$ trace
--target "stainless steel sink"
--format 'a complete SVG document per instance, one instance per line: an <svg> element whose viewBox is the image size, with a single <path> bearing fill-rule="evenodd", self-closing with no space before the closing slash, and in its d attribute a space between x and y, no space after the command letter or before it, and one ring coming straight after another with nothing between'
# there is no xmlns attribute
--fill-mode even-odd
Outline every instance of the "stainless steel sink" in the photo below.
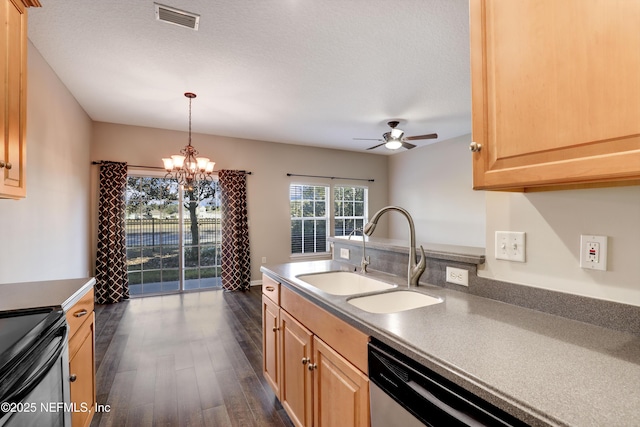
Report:
<svg viewBox="0 0 640 427"><path fill-rule="evenodd" d="M441 299L432 297L418 292L405 290L352 298L346 302L370 313L394 313L441 303Z"/></svg>
<svg viewBox="0 0 640 427"><path fill-rule="evenodd" d="M300 280L320 290L332 295L352 295L387 290L395 287L398 285L391 284L363 275L350 272L340 271L323 273L297 275L296 277Z"/></svg>

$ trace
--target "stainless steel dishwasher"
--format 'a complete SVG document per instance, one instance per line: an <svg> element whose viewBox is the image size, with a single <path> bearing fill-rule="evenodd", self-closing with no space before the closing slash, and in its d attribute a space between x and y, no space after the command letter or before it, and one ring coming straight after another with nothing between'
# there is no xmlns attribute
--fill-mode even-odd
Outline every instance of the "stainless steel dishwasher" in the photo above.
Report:
<svg viewBox="0 0 640 427"><path fill-rule="evenodd" d="M410 427L427 425L435 427L472 426L526 426L526 424L409 358L380 342L373 340L369 343L368 357L370 385L371 427Z"/></svg>

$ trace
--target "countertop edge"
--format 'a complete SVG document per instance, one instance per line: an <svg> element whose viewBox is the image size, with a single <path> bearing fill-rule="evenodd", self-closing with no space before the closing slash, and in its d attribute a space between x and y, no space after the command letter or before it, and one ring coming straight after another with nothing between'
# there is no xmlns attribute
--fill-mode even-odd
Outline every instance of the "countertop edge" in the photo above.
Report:
<svg viewBox="0 0 640 427"><path fill-rule="evenodd" d="M65 313L78 302L90 289L94 287L96 282L95 277L91 277L90 279L75 292L66 300L61 304L61 307Z"/></svg>

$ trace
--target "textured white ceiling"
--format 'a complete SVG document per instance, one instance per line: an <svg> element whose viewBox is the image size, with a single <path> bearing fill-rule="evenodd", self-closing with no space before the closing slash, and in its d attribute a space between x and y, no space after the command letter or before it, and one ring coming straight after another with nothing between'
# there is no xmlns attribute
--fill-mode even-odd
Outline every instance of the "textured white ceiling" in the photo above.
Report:
<svg viewBox="0 0 640 427"><path fill-rule="evenodd" d="M202 15L198 32L155 20L152 0L41 0L42 7L29 9L29 38L93 120L184 131L188 128L188 101L182 94L190 90L199 96L193 101L193 132L198 133L361 151L377 143L373 141L353 141L353 137L380 138L389 119L399 119L406 136L438 132L439 139L414 142L420 146L469 133L471 129L468 10L468 0L162 0L158 2ZM390 152L382 147L374 151L383 155Z"/></svg>

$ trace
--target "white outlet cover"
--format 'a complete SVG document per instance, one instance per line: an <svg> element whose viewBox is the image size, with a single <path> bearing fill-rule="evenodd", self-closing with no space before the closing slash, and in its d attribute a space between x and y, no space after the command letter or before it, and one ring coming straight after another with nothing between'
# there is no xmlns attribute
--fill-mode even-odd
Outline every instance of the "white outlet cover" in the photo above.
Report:
<svg viewBox="0 0 640 427"><path fill-rule="evenodd" d="M526 258L526 232L496 231L495 236L495 258L497 259L520 262L525 262Z"/></svg>
<svg viewBox="0 0 640 427"><path fill-rule="evenodd" d="M607 271L607 236L581 235L580 244L580 267L585 269Z"/></svg>
<svg viewBox="0 0 640 427"><path fill-rule="evenodd" d="M345 259L349 259L350 257L350 253L349 249L345 248L340 248L340 258Z"/></svg>
<svg viewBox="0 0 640 427"><path fill-rule="evenodd" d="M446 266L446 282L458 284L459 285L468 286L468 270L451 267Z"/></svg>

